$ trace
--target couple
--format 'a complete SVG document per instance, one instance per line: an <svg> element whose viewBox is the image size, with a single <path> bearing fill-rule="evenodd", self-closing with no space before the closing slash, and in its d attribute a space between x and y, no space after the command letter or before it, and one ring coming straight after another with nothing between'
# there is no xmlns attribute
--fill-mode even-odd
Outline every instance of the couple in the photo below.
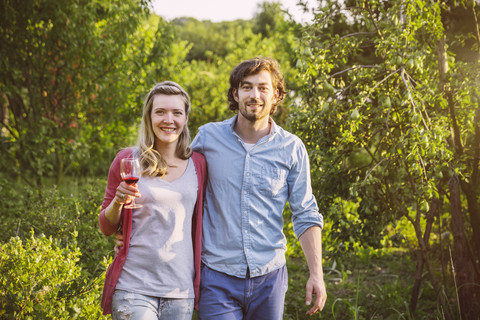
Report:
<svg viewBox="0 0 480 320"><path fill-rule="evenodd" d="M308 154L300 139L277 126L270 116L275 112L277 104L285 97L285 84L277 62L273 59L260 57L242 62L231 71L228 98L231 110L239 113L230 120L203 125L189 148L190 136L187 124L190 107L189 95L177 84L169 81L158 84L151 90L145 101L137 146L119 151L110 168L106 192L99 219L100 228L105 235L112 235L122 226L124 238L118 253L107 272L102 302L104 314L112 313L113 319L191 319L194 308L198 310L198 319L282 319L288 280L285 257L286 241L283 231L283 210L287 200L290 206L295 234L299 239L308 264L310 274L306 287L306 305L313 305L306 313L312 315L322 310L326 297L322 266L321 231L323 221L311 189ZM122 182L119 171L121 158L138 157L143 170L141 179L135 186ZM124 209L124 204L133 196L143 207L139 209Z"/></svg>

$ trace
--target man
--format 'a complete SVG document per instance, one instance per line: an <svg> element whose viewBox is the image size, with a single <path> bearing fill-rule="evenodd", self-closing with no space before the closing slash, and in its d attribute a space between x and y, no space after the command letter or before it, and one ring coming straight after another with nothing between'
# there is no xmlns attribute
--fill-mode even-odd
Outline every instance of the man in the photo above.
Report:
<svg viewBox="0 0 480 320"><path fill-rule="evenodd" d="M209 172L204 210L201 285L198 319L210 320L215 319L282 319L285 295L288 284L285 255L286 241L283 231L283 209L288 200L291 211L295 234L299 239L308 264L310 275L306 287L306 304L310 305L315 294L313 305L306 313L312 315L323 309L326 297L322 266L321 232L323 218L318 209L311 187L308 156L304 145L299 138L278 127L270 116L275 112L277 105L285 96L285 85L277 62L271 58L255 58L241 63L234 68L230 76L230 88L228 94L230 109L239 113L229 120L203 125L192 143L192 149L205 155Z"/></svg>

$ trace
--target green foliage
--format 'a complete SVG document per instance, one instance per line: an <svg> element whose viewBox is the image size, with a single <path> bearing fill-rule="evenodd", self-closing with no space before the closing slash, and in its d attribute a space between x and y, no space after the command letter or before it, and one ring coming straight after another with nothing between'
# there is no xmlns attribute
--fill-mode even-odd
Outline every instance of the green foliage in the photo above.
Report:
<svg viewBox="0 0 480 320"><path fill-rule="evenodd" d="M271 2L265 1L257 4L257 12L253 19L253 29L255 33L260 34L265 38L273 36L279 32L287 22L286 20L284 11L282 9L280 2Z"/></svg>
<svg viewBox="0 0 480 320"><path fill-rule="evenodd" d="M0 319L82 319L101 318L100 302L106 265L106 254L113 254L114 243L103 236L98 227L98 214L106 183L102 180L85 178L80 180L70 179L58 189L54 186L49 189L33 190L27 186L16 185L0 179L0 198L2 217L0 225L0 243L3 243L0 253L6 256L0 258L0 270L2 274L0 305L5 314ZM41 236L34 237L34 233Z"/></svg>
<svg viewBox="0 0 480 320"><path fill-rule="evenodd" d="M78 171L84 158L102 159L105 151L95 147L98 142L104 148L108 141L102 138L104 128L114 123L116 127L110 126L108 140L113 138L132 122L121 110L132 104L133 97L128 94L135 91L138 68L142 66L138 56L127 54L126 50L142 17L147 13L146 0L135 0L118 2L96 1L84 5L78 1L31 0L26 2L2 2L0 37L1 46L0 89L2 96L2 133L1 142L2 164L8 166L8 172L18 175L30 183L40 184L42 177L55 177L60 182L63 175L74 169Z"/></svg>
<svg viewBox="0 0 480 320"><path fill-rule="evenodd" d="M427 93L436 100L439 93L419 91L420 84L414 91L411 85L413 73L420 72L405 65L391 65L391 55L404 56L400 61L409 61L408 56L419 50L417 42L413 43L412 35L418 33L423 34L428 30L423 23L426 19L432 21L431 16L418 17L418 22L411 21L407 30L400 24L392 24L387 28L387 22L399 13L392 8L387 12L379 5L374 10L379 10L378 17L368 17L368 11L353 12L359 20L365 14L363 23L378 23L385 27L376 31L373 26L354 24L353 29L362 27L372 34L379 33L373 43L370 37L364 39L354 34L342 36L323 32L323 39L311 36L304 39L311 44L306 45L300 64L305 71L302 76L307 88L303 94L308 105L292 118L293 125L310 148L315 168L319 168L318 175L313 178L317 185L318 195L324 208L330 207L336 195L359 202L360 217L363 221L364 240L374 240L371 235L380 235L383 226L396 217L405 215L409 206L424 207L435 194L438 181L432 171L425 168L424 160L428 158L431 166L443 171L452 154L444 144L447 133L442 127L425 126L426 105L422 105ZM365 219L375 219L383 222L379 224L365 223ZM369 55L363 48L375 48L375 56ZM328 7L323 10L323 17L333 16ZM422 12L435 16L435 6ZM434 32L430 37L434 46L437 28L433 28ZM417 58L427 59L433 55L419 54ZM424 50L437 50L427 44ZM413 4L402 8L414 10ZM361 59L369 65L359 65ZM317 32L312 25L312 33ZM413 188L416 192L408 193Z"/></svg>
<svg viewBox="0 0 480 320"><path fill-rule="evenodd" d="M304 314L309 309L305 305L305 286L309 275L307 266L303 257L287 254L287 265L289 273L289 287L286 298L284 319L409 319L445 319L444 313L436 306L437 295L428 279L424 279L427 284L421 295L422 302L417 311L415 317L411 316L408 309L411 287L406 279L413 277L415 272L409 254L403 250L391 250L364 248L344 255L336 261L328 257L324 259L324 271L328 298L323 312L311 317ZM448 305L449 309L456 306L453 302Z"/></svg>
<svg viewBox="0 0 480 320"><path fill-rule="evenodd" d="M0 319L28 318L85 319L98 318L103 273L114 244L100 233L97 223L108 167L119 147L134 144L144 97L154 83L168 79L180 83L191 95L193 107L189 122L193 134L205 122L222 120L232 115L227 104L228 77L232 68L242 60L261 55L274 57L279 61L290 92L274 118L278 124L287 125L306 143L311 159L313 188L326 222L323 232L324 260L328 297L324 312L313 317L305 317L304 292L308 271L298 240L294 236L288 209L285 213L285 232L288 243L289 286L284 319L384 319L443 318L456 315L456 295L452 293L452 272L444 257L452 241L449 178L459 176L462 190L461 207L466 223L464 234L474 242L479 193L478 149L480 138L478 39L474 33L476 7L456 6L457 1L321 1L316 9L315 22L303 27L288 19L278 2L263 2L252 20L216 23L185 18L169 22L147 12L147 0L76 2L72 1L29 0L21 2L3 1L0 5L0 124L0 169L5 174L0 180L0 244ZM423 277L416 314L410 314L411 282L416 277L410 250L418 250L432 212L436 212L425 255L433 267ZM446 40L445 62L439 59L442 38ZM441 286L434 281L442 277ZM42 184L48 188L30 187Z"/></svg>
<svg viewBox="0 0 480 320"><path fill-rule="evenodd" d="M104 269L102 262L105 255L113 252L113 242L104 237L98 227L98 215L106 184L105 180L91 179L84 179L78 180L68 179L70 190L61 192L56 187L36 191L27 186L16 185L0 179L0 201L2 209L2 220L0 224L0 242L7 242L11 237L28 238L31 229L37 234L41 234L47 237L53 237L58 245L62 247L78 247L82 254L79 258L79 264L82 268L83 274L88 277L100 274ZM77 236L72 238L73 233Z"/></svg>
<svg viewBox="0 0 480 320"><path fill-rule="evenodd" d="M97 297L101 289L98 279L91 283L84 282L80 287L77 282L80 278L81 268L76 264L81 253L73 240L71 247L67 246L63 250L52 237L35 237L32 230L30 237L23 241L19 237L12 238L7 242L0 245L0 315L2 319L69 319L93 317L97 319L101 317L101 312L98 305L91 305L92 300ZM76 234L71 234L75 240Z"/></svg>
<svg viewBox="0 0 480 320"><path fill-rule="evenodd" d="M436 47L442 31L438 6L422 7L421 15L412 15L419 10L417 2L406 2L401 6L396 4L386 10L379 5L371 9L378 14L370 17L368 10L353 11L355 17L362 20L353 25L353 29L359 28L365 34L376 34L375 40L361 38L361 34L341 35L322 32L323 38L313 37L320 31L311 26L309 36L305 37L305 49L298 65L305 71L301 75L306 89L302 94L307 105L292 118L292 125L308 145L316 172L313 180L317 183L318 196L324 208L329 208L337 195L360 200L359 211L362 219L380 219L383 225L409 212L427 211L432 198L439 197L438 187L444 175L448 174L448 162L452 161L452 151L447 143L449 134L446 110L441 107L443 99L436 86L431 86L427 79L438 77L435 66L437 62ZM380 229L371 224L363 224L369 229L365 236L380 235ZM324 8L318 19L331 17L335 6ZM401 11L409 21L403 24L396 20ZM369 65L359 65L359 58L368 61ZM364 48L374 49L375 57L369 54Z"/></svg>
<svg viewBox="0 0 480 320"><path fill-rule="evenodd" d="M477 226L480 213L476 204L479 194L478 155L473 152L480 140L478 125L471 124L478 119L478 59L467 63L456 60L453 54L445 50L445 17L449 15L445 4L429 1L352 1L346 4L328 1L317 13L314 24L306 27L297 66L301 69L299 80L305 85L301 95L305 104L291 119L291 127L305 142L310 153L313 170L312 180L322 211L330 214L327 220L332 222L333 236L345 246L332 247L339 253L348 249L358 250L357 243L378 248L385 244L381 239L392 225L404 218L410 223L415 233L417 248L426 254L429 246L431 226L435 220L437 230L441 230L440 219L434 219L449 208L450 189L449 180L461 175L463 196L462 208L469 211L470 225L462 226L463 232L472 233L470 244L474 251L480 235ZM439 292L441 284L438 278L431 283ZM337 210L350 207L348 203L355 203L353 210ZM430 275L434 280L436 275L430 270ZM449 214L462 214L457 211Z"/></svg>
<svg viewBox="0 0 480 320"><path fill-rule="evenodd" d="M216 23L207 20L202 21L192 18L184 17L175 19L171 22L175 30L176 38L186 41L191 44L191 48L186 56L186 60L190 62L195 60L212 61L212 54L219 58L225 57L228 52L228 43L232 41L232 37L239 34L240 30L250 25L250 22L245 20L227 21Z"/></svg>
<svg viewBox="0 0 480 320"><path fill-rule="evenodd" d="M294 99L294 94L298 87L295 77L296 72L294 68L295 54L298 44L297 37L301 34L297 23L287 20L277 3L270 5L265 3L259 10L257 17L250 21L240 20L228 22L215 23L188 18L182 18L172 21L176 36L180 39L188 42L191 48L186 58L188 62L178 67L172 79L185 86L192 99L192 112L189 123L191 130L195 135L199 126L207 122L223 120L233 115L228 108L227 95L229 85L228 80L232 68L242 61L259 56L273 56L279 61L288 87L294 93L288 96L275 115L275 120L280 124L285 124L289 113L289 107ZM258 24L262 24L264 29L268 27L268 34L263 34ZM272 22L260 20L264 16L272 16Z"/></svg>

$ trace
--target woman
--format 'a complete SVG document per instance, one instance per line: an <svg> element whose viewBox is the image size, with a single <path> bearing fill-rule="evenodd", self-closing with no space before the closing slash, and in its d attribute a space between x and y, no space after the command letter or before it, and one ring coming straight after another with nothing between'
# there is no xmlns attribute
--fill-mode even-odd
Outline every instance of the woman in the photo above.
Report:
<svg viewBox="0 0 480 320"><path fill-rule="evenodd" d="M203 198L206 176L206 165L204 157L190 149L190 136L187 124L190 110L190 98L182 87L170 80L158 84L150 91L144 103L142 119L137 146L119 152L110 167L106 192L99 218L99 226L103 233L108 236L115 233L122 224L124 243L107 272L102 300L104 314L112 313L113 319L192 319L193 307L197 308L200 270L201 229ZM129 185L122 181L119 173L121 158L138 157L142 168L142 175L137 184ZM132 197L136 197L135 202L144 206L138 209L127 209L123 207Z"/></svg>

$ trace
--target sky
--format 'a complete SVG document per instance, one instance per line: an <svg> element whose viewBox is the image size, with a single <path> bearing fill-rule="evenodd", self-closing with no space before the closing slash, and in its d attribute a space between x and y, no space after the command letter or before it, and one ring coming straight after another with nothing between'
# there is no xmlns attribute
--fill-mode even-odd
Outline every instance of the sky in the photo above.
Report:
<svg viewBox="0 0 480 320"><path fill-rule="evenodd" d="M257 11L257 6L265 0L152 0L154 12L166 19L171 20L178 17L192 17L201 20L209 20L213 22L228 21L232 21L238 19L251 19ZM290 12L296 21L301 22L309 22L313 16L310 14L302 14L302 10L296 6L297 0L275 0L281 3L282 7ZM310 8L317 0L306 0Z"/></svg>

